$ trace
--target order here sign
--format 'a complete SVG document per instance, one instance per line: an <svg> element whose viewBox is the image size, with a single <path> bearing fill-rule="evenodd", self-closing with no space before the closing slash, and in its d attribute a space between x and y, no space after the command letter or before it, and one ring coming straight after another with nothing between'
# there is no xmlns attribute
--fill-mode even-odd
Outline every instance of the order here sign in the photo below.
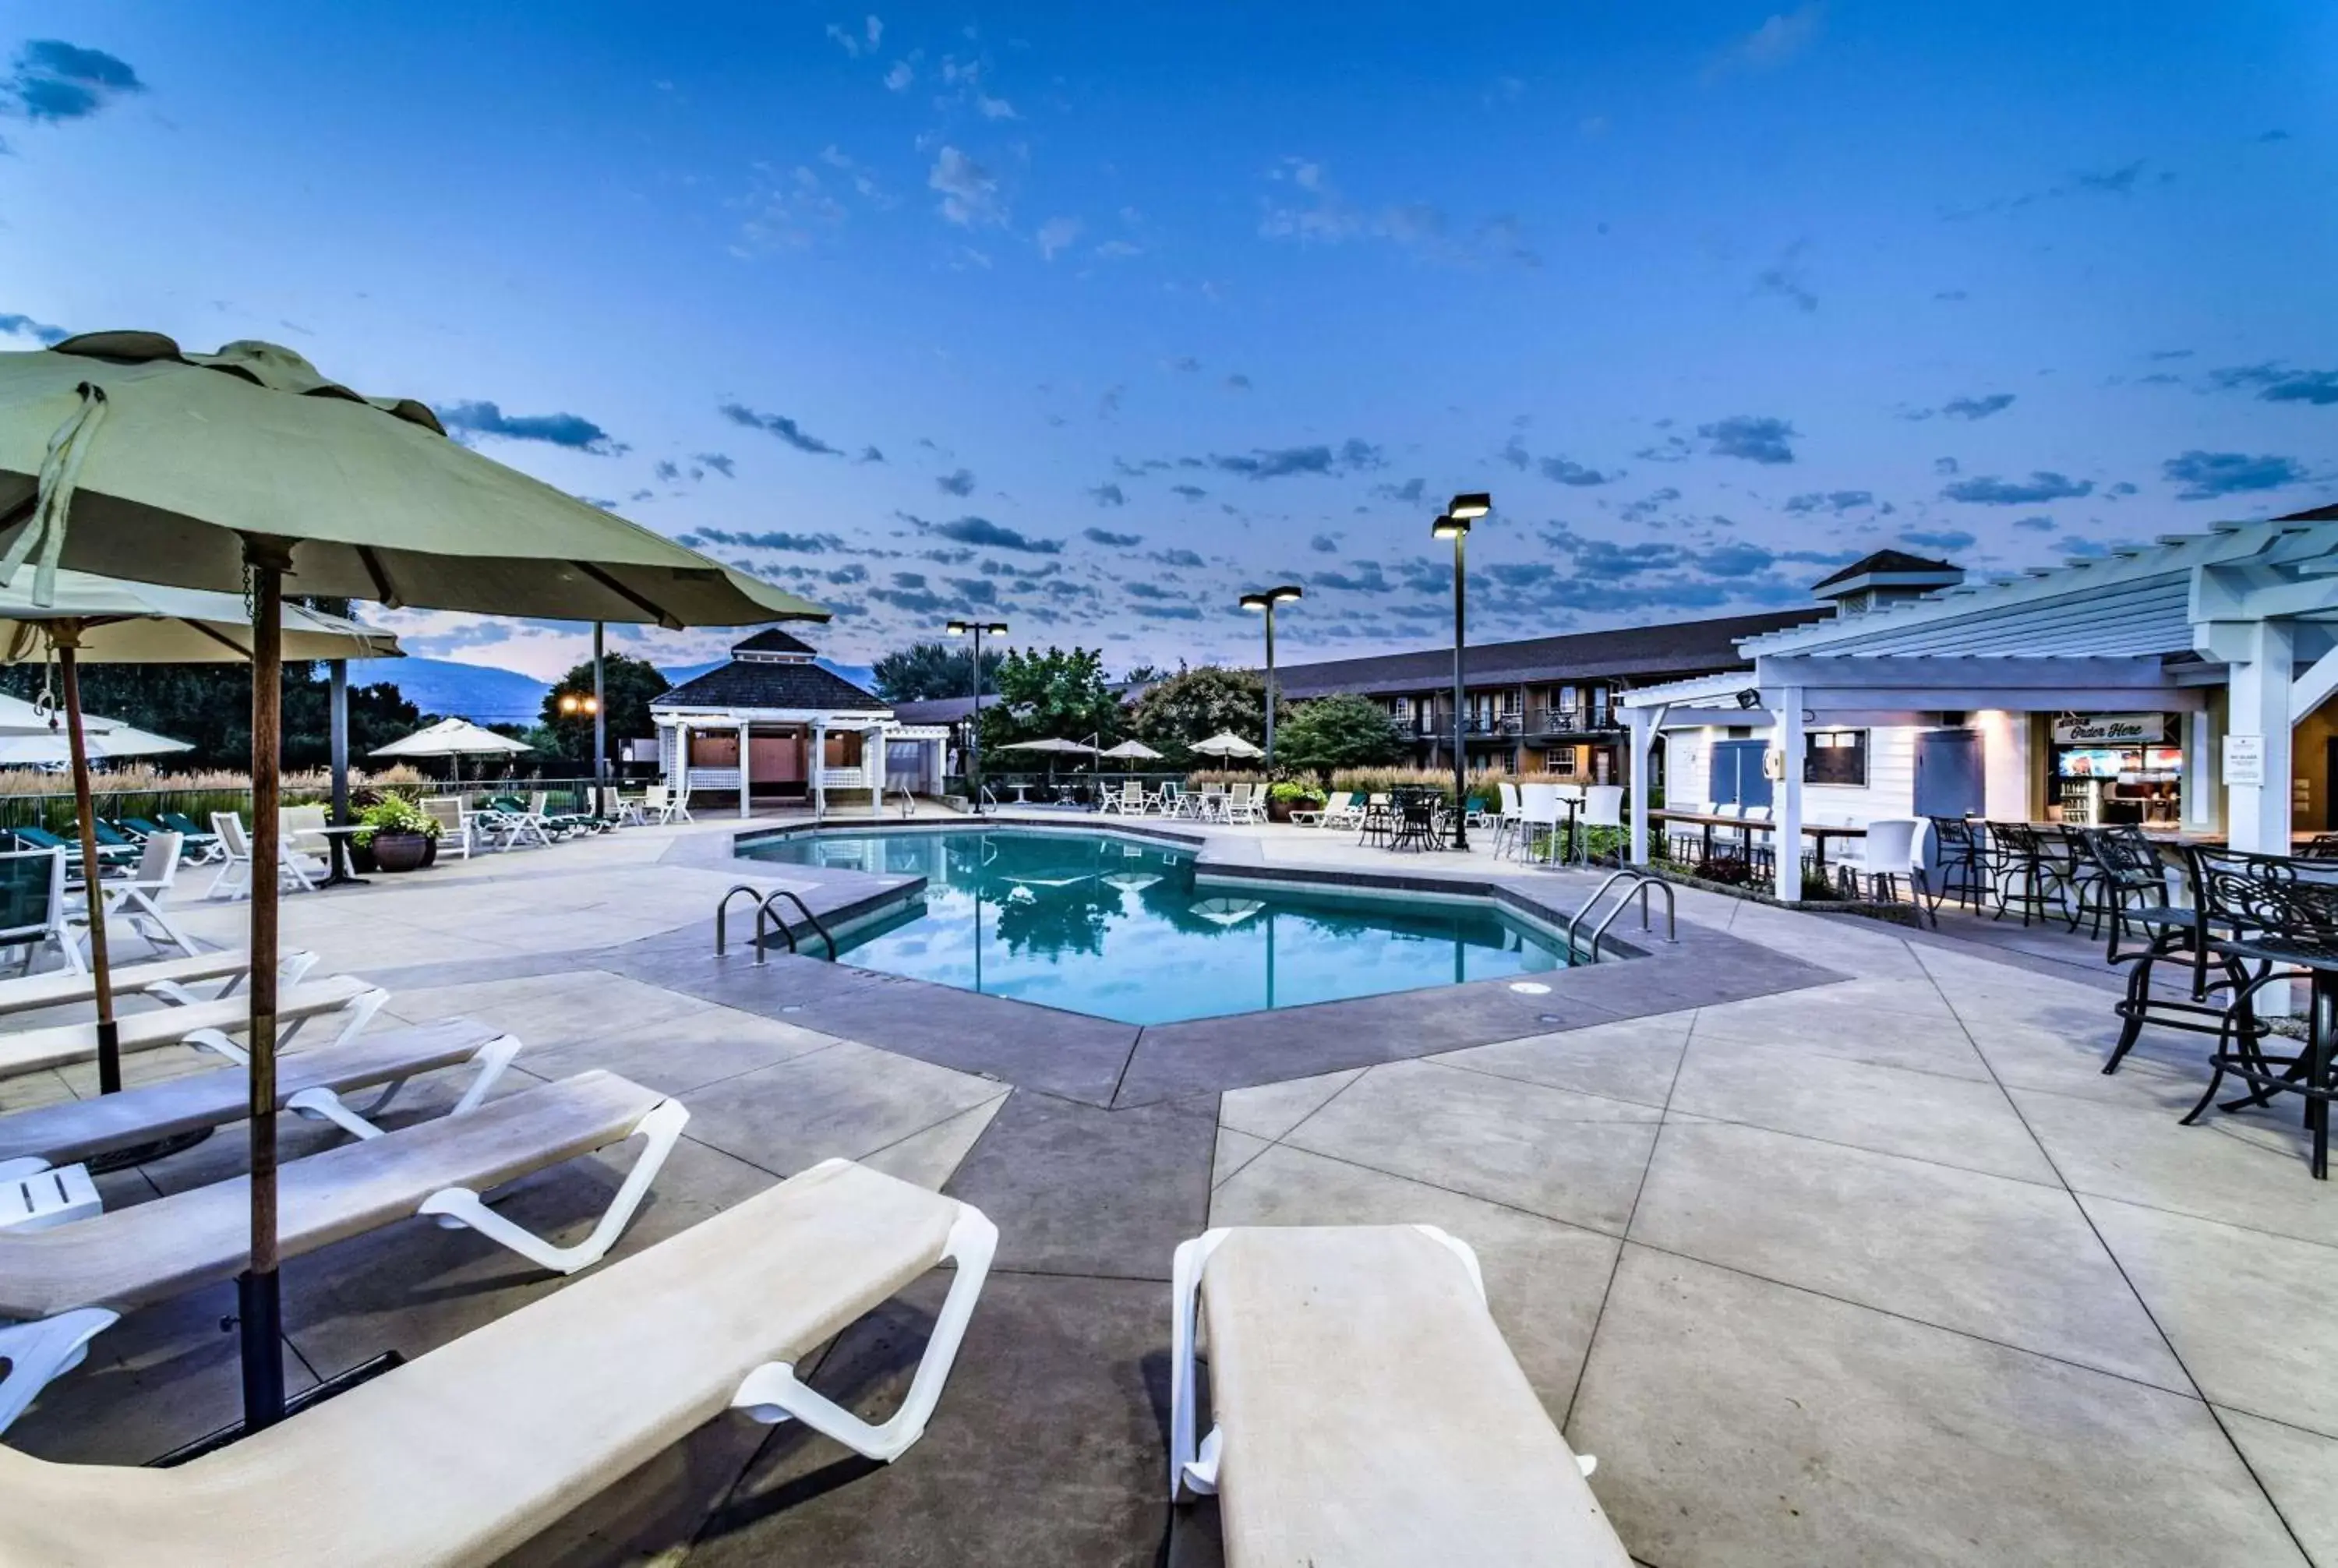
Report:
<svg viewBox="0 0 2338 1568"><path fill-rule="evenodd" d="M2052 741L2058 745L2084 744L2088 745L2158 743L2166 740L2167 715L2154 713L2078 716L2071 715L2057 719L2052 725Z"/></svg>

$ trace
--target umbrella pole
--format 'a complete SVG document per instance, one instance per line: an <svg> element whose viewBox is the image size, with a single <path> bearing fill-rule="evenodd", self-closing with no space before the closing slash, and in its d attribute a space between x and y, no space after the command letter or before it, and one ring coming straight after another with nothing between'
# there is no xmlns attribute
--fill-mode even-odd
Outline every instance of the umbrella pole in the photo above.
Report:
<svg viewBox="0 0 2338 1568"><path fill-rule="evenodd" d="M251 908L250 955L249 1109L251 1224L249 1269L239 1279L239 1318L246 1432L256 1431L281 1420L284 1414L280 1290L278 1269L276 1039L278 984L281 688L281 573L290 565L290 546L273 538L246 536L245 557L251 585L252 757Z"/></svg>
<svg viewBox="0 0 2338 1568"><path fill-rule="evenodd" d="M84 896L89 916L90 963L94 991L98 1037L99 1087L102 1093L118 1093L122 1085L117 1020L114 1015L104 901L101 884L92 787L78 681L77 660L80 623L64 620L52 627L62 683L78 821Z"/></svg>

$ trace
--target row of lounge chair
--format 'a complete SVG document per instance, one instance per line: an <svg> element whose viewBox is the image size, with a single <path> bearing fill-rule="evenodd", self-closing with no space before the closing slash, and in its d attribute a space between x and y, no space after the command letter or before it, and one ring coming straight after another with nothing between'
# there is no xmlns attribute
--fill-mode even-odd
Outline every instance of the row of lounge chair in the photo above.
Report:
<svg viewBox="0 0 2338 1568"><path fill-rule="evenodd" d="M53 1463L0 1447L0 1562L193 1565L488 1563L503 1560L597 1493L729 1409L767 1423L795 1419L869 1458L891 1463L918 1441L936 1409L987 1278L998 1232L976 1208L843 1160L832 1160L277 1426L168 1470ZM1217 1493L1229 1563L1558 1563L1626 1568L1629 1560L1488 1313L1475 1257L1463 1242L1427 1226L1213 1230L1180 1248L1174 1261L1170 1490L1176 1499ZM353 977L310 978L313 959L295 954L280 974L287 1013L311 1024L280 1059L279 1105L339 1125L352 1140L285 1162L280 1172L280 1250L296 1258L417 1214L467 1227L548 1270L575 1275L603 1260L639 1206L688 1117L679 1102L601 1070L488 1097L521 1044L504 1031L463 1019L363 1033L383 994ZM249 1240L240 1178L59 1223L0 1229L0 1428L85 1357L91 1340L126 1313L235 1274ZM248 1101L229 1021L250 965L224 953L124 967L123 985L163 1004L124 1019L163 1016L231 1063L104 1096L0 1114L0 1171L33 1171L240 1119ZM861 1420L798 1378L800 1359L938 1267L956 1272L901 1407L882 1424ZM584 1241L557 1248L500 1215L481 1196L532 1172L637 1138L643 1148L614 1199ZM385 1131L374 1118L408 1078L468 1065L471 1082L446 1114ZM0 984L0 1018L87 1000L86 979L60 973ZM93 1024L39 1028L44 1044L0 1054L0 1097L18 1063L78 1061L95 1050ZM172 1028L147 1024L124 1049L162 1049ZM1200 1431L1203 1364L1214 1430Z"/></svg>

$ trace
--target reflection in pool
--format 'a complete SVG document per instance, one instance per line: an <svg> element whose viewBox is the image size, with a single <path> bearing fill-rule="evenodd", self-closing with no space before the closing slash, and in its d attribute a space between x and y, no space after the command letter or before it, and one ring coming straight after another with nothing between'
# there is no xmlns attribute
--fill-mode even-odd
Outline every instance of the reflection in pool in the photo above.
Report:
<svg viewBox="0 0 2338 1568"><path fill-rule="evenodd" d="M1390 896L1195 886L1190 852L1093 833L955 830L803 836L741 846L750 858L928 878L922 904L842 938L844 961L864 968L1142 1025L1536 973L1562 966L1558 941L1478 903L1440 903Z"/></svg>

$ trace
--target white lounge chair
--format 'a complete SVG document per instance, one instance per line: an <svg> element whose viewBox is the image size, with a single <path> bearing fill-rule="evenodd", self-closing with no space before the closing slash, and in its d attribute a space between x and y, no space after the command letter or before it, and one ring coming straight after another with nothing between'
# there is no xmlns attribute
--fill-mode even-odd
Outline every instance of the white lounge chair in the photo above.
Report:
<svg viewBox="0 0 2338 1568"><path fill-rule="evenodd" d="M669 791L665 785L646 786L643 802L643 813L660 826L676 821L690 822L693 820L688 809L686 793L677 796Z"/></svg>
<svg viewBox="0 0 2338 1568"><path fill-rule="evenodd" d="M0 1560L99 1568L285 1568L329 1562L341 1568L490 1563L509 1559L580 1504L732 1406L768 1422L795 1417L872 1459L891 1462L918 1439L938 1400L987 1274L997 1231L977 1210L864 1168L832 1160L281 1424L171 1470L62 1465L0 1447ZM871 1427L795 1380L794 1361L943 1261L957 1274L899 1413Z"/></svg>
<svg viewBox="0 0 2338 1568"><path fill-rule="evenodd" d="M1323 810L1321 825L1326 828L1352 829L1361 828L1365 808L1362 795L1353 791L1333 792Z"/></svg>
<svg viewBox="0 0 2338 1568"><path fill-rule="evenodd" d="M1173 1268L1171 1494L1217 1494L1228 1568L1321 1564L1368 1568L1434 1563L1630 1568L1630 1560L1585 1481L1593 1463L1573 1455L1521 1371L1488 1310L1477 1260L1467 1245L1431 1226L1213 1230L1177 1249ZM1196 1308L1208 1326L1210 1395L1216 1429L1196 1446Z"/></svg>
<svg viewBox="0 0 2338 1568"><path fill-rule="evenodd" d="M318 1049L290 1051L278 1060L279 1108L332 1122L359 1138L379 1132L372 1123L408 1079L470 1062L479 1070L449 1114L463 1115L478 1105L519 1050L519 1041L497 1028L464 1018L374 1033ZM20 1176L241 1120L250 1108L248 1070L239 1063L86 1099L67 1100L0 1115L0 1179ZM358 1090L381 1091L360 1109L351 1109L342 1098Z"/></svg>
<svg viewBox="0 0 2338 1568"><path fill-rule="evenodd" d="M1320 827L1324 825L1335 808L1344 804L1347 798L1346 792L1333 792L1327 796L1325 805L1319 808L1295 808L1290 814L1290 820L1293 825Z"/></svg>
<svg viewBox="0 0 2338 1568"><path fill-rule="evenodd" d="M291 1259L419 1213L475 1230L549 1271L573 1273L604 1258L639 1206L688 1118L680 1102L597 1069L496 1099L461 1117L435 1119L287 1162L279 1171L279 1236L281 1256ZM250 1245L249 1182L236 1179L180 1191L65 1225L42 1230L0 1230L0 1357L10 1367L0 1386L0 1431L14 1420L43 1386L80 1362L89 1339L133 1309L234 1275L244 1266ZM645 1147L593 1231L573 1247L555 1247L486 1206L479 1193L638 1135Z"/></svg>
<svg viewBox="0 0 2338 1568"><path fill-rule="evenodd" d="M242 949L228 949L114 967L110 975L116 998L142 995L179 1005L235 994L250 973L249 953ZM94 1002L95 979L84 969L70 968L0 981L0 1015ZM283 953L279 961L279 985L288 989L297 985L319 960L310 951ZM218 985L206 995L198 995L191 986Z"/></svg>
<svg viewBox="0 0 2338 1568"><path fill-rule="evenodd" d="M239 1063L246 1059L244 1050L229 1037L248 1026L250 1003L241 995L124 1014L117 1019L119 1051L124 1055L180 1044L214 1052ZM331 976L287 988L278 998L279 1044L286 1047L309 1020L330 1018L336 1042L355 1037L388 1000L388 992L352 976ZM0 1079L91 1061L99 1054L97 1025L91 1022L58 1024L0 1033Z"/></svg>
<svg viewBox="0 0 2338 1568"><path fill-rule="evenodd" d="M220 847L219 868L203 897L208 899L238 899L250 897L252 869L251 843L240 816L232 812L214 812L211 816L212 829ZM281 891L314 890L316 884L311 870L321 876L327 867L313 863L307 855L294 852L290 847L292 829L285 828L285 845L279 856L279 885ZM291 808L280 810L280 825Z"/></svg>

